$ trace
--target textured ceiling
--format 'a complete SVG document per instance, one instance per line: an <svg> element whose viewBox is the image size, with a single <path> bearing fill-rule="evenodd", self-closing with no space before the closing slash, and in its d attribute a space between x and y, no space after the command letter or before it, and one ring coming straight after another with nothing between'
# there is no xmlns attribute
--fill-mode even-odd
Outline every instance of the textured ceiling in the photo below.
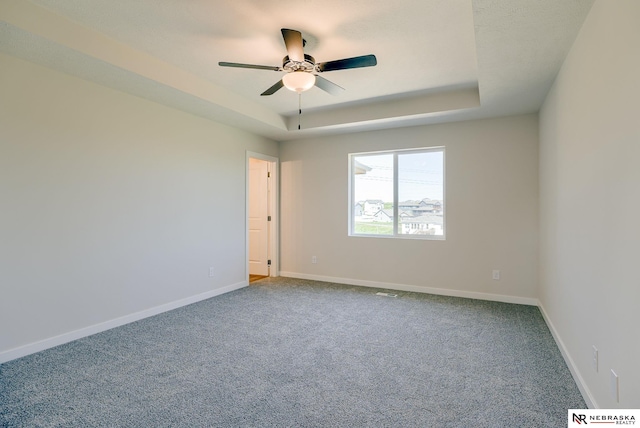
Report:
<svg viewBox="0 0 640 428"><path fill-rule="evenodd" d="M117 89L281 141L312 134L396 127L537 111L594 0L406 0L399 2L372 0L237 0L231 1L209 0L3 0L0 4L0 50ZM218 67L217 62L224 61L280 66L286 52L279 28L292 28L302 32L307 44L304 50L319 62L375 53L377 67L327 72L322 76L347 89L337 97L315 88L302 94L302 131L297 131L298 95L283 89L268 97L258 95L281 78L281 72Z"/></svg>

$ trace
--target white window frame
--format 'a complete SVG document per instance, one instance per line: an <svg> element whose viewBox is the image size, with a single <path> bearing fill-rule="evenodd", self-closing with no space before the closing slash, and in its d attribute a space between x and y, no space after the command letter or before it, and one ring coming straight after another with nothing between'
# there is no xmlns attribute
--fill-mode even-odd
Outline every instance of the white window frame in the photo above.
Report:
<svg viewBox="0 0 640 428"><path fill-rule="evenodd" d="M380 238L405 239L432 240L446 240L446 217L447 213L446 206L446 153L444 146L430 147L379 151L352 153L348 153L348 188L348 236L353 237ZM426 153L424 152L442 152L443 160L443 194L442 205L444 209L443 218L443 235L415 235L398 233L399 220L398 213L398 189L399 187L398 154ZM355 202L355 185L354 174L355 168L354 161L356 157L370 155L384 155L387 154L393 154L393 234L386 235L380 234L369 234L355 233L354 229L355 225L354 216Z"/></svg>

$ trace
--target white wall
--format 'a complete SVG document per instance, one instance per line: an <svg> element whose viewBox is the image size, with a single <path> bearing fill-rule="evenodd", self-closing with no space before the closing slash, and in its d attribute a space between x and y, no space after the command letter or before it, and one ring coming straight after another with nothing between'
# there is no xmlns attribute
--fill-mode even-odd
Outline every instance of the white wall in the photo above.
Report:
<svg viewBox="0 0 640 428"><path fill-rule="evenodd" d="M573 367L580 384L594 406L604 408L640 408L640 343L638 332L640 325L640 272L638 268L640 235L640 5L637 0L598 0L594 5L540 112L540 221L541 245L540 298L543 309ZM611 368L620 376L620 403L612 399L609 383ZM592 368L592 344L599 349L599 373Z"/></svg>
<svg viewBox="0 0 640 428"><path fill-rule="evenodd" d="M4 55L0 55L0 361L75 337L73 332L102 324L143 311L245 284L245 150L277 156L277 143ZM214 278L208 278L209 266L216 267Z"/></svg>
<svg viewBox="0 0 640 428"><path fill-rule="evenodd" d="M537 282L538 226L537 185L538 115L523 116L343 135L281 143L281 275L321 279L364 285L376 285L394 288L535 304ZM352 237L347 236L348 204L348 153L429 146L446 146L446 241ZM492 281L492 269L501 269L501 281ZM310 263L313 255L317 256L317 264Z"/></svg>

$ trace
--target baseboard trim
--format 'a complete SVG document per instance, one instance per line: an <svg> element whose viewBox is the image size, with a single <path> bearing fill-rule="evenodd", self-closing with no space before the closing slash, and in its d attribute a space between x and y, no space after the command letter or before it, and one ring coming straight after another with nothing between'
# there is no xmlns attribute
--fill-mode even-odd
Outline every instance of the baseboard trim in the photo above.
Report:
<svg viewBox="0 0 640 428"><path fill-rule="evenodd" d="M586 403L588 408L593 409L597 409L601 408L597 404L587 385L570 355L568 350L542 304L540 302L538 306L545 322L549 329L573 377L576 384Z"/></svg>
<svg viewBox="0 0 640 428"><path fill-rule="evenodd" d="M204 300L236 290L248 286L247 280L236 283L175 301L100 323L66 333L5 351L0 352L0 364L57 346L98 333L146 318Z"/></svg>
<svg viewBox="0 0 640 428"><path fill-rule="evenodd" d="M284 271L280 271L280 276L302 279L306 279L327 282L368 287L431 294L475 299L536 306L540 303L534 298L475 292L418 286L405 284L390 283L364 280L315 275Z"/></svg>

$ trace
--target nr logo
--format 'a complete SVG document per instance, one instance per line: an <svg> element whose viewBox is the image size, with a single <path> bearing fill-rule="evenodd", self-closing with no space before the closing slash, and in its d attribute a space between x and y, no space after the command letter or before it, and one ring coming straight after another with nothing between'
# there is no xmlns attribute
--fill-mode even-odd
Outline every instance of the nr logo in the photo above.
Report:
<svg viewBox="0 0 640 428"><path fill-rule="evenodd" d="M574 423L583 424L581 423L587 424L586 417L586 415L582 414L577 414L573 413L573 421Z"/></svg>

